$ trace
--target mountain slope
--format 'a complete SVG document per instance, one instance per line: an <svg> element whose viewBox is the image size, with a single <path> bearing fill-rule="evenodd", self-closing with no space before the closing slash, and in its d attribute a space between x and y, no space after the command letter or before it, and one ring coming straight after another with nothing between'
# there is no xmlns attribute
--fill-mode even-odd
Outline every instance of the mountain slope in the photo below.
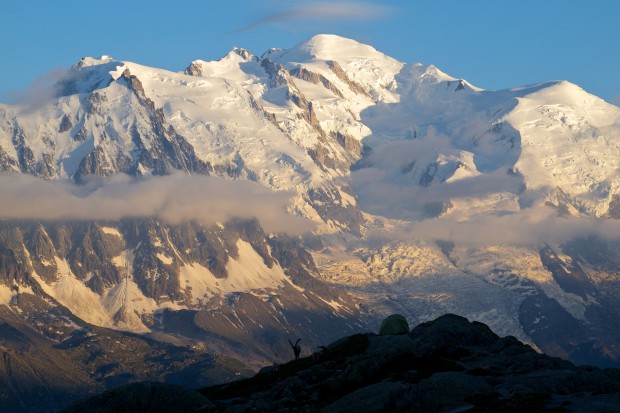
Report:
<svg viewBox="0 0 620 413"><path fill-rule="evenodd" d="M35 105L0 105L0 206L0 303L25 324L20 296L37 298L94 326L147 335L157 341L204 349L209 354L231 354L253 367L284 359L289 339L300 338L311 347L367 327L388 313L401 312L419 323L452 311L482 320L502 334L511 334L554 355L602 365L617 365L620 353L617 255L620 109L567 82L557 81L498 91L484 90L426 64L400 62L366 45L333 35L318 35L287 50L270 50L260 56L237 47L218 61L195 60L179 73L104 57L82 59L60 80L48 98ZM39 331L51 340L63 341L51 331Z"/></svg>

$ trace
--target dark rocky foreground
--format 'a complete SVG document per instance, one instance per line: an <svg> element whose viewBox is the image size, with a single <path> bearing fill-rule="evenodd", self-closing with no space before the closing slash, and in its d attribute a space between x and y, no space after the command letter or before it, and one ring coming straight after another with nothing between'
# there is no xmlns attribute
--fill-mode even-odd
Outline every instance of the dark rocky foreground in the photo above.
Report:
<svg viewBox="0 0 620 413"><path fill-rule="evenodd" d="M118 388L83 401L62 411L69 412L291 412L487 412L620 412L620 370L574 365L567 361L541 354L512 337L498 337L486 325L449 314L417 326L409 334L392 335L358 334L337 341L309 357L278 366L265 368L254 377L222 385L193 390L155 383L137 383Z"/></svg>

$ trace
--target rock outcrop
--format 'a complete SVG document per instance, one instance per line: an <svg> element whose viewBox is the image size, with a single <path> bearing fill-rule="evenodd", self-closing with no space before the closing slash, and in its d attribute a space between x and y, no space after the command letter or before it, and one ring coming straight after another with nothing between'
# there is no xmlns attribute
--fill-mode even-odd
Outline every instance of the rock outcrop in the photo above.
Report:
<svg viewBox="0 0 620 413"><path fill-rule="evenodd" d="M541 354L513 337L499 337L484 324L451 314L447 314L432 321L420 324L407 333L379 335L370 333L348 336L320 349L310 356L284 364L264 368L254 377L226 384L203 388L195 392L181 388L144 383L126 386L80 402L63 412L100 412L102 406L136 406L138 398L144 412L158 412L160 407L155 401L179 399L181 395L187 395L187 403L165 404L170 412L184 412L191 401L194 411L207 412L452 412L456 411L467 412L617 412L620 399L620 370L578 366L561 359ZM154 386L162 391L158 394L150 389Z"/></svg>
<svg viewBox="0 0 620 413"><path fill-rule="evenodd" d="M265 369L253 378L200 390L218 407L212 411L238 412L242 411L367 412L437 412L463 411L472 412L516 411L559 412L584 411L617 411L620 398L620 371L616 369L601 369L585 366L576 366L567 361L541 354L513 337L499 337L484 324L455 315L448 314L426 323L420 324L407 334L393 335L360 334L347 337L333 343L312 356L274 368Z"/></svg>

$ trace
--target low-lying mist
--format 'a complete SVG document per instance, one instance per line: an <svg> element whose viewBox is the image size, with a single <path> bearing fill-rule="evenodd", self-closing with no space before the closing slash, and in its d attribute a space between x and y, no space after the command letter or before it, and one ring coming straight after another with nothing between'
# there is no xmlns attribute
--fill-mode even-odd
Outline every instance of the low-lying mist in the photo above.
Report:
<svg viewBox="0 0 620 413"><path fill-rule="evenodd" d="M124 175L91 178L82 186L64 180L46 181L26 174L0 174L0 219L39 220L116 220L135 217L156 217L172 224L190 221L195 221L206 224L223 223L233 218L257 218L266 232L285 232L292 235L297 235L314 229L314 224L304 218L290 214L287 210L294 193L283 191L275 192L255 182L238 180L229 180L208 176L190 176L179 173L166 176L135 178Z"/></svg>

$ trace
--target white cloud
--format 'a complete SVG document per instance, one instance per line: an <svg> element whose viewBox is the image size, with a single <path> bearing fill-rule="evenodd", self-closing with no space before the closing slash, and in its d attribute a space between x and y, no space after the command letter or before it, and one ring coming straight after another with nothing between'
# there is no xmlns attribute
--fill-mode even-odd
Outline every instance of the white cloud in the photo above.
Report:
<svg viewBox="0 0 620 413"><path fill-rule="evenodd" d="M354 1L347 1L343 2L315 2L299 4L279 12L269 15L235 31L241 32L250 30L263 25L272 24L288 21L302 19L323 20L327 19L348 20L364 20L378 18L387 14L392 8L388 6Z"/></svg>
<svg viewBox="0 0 620 413"><path fill-rule="evenodd" d="M437 175L429 186L420 185L420 175L411 175L408 166L413 165L422 171L439 158L457 160L460 150L454 148L446 138L437 135L411 140L389 142L376 147L360 162L360 169L352 171L352 185L358 197L360 208L373 214L404 221L400 230L393 230L385 234L375 234L379 239L388 240L396 238L401 240L418 239L451 241L461 245L482 246L505 245L535 245L541 243L562 243L576 238L596 236L606 239L620 239L620 220L591 217L560 216L557 210L546 205L549 194L553 193L553 188L526 189L525 182L520 175L509 172L508 163L495 170L484 173L477 171L469 176L445 182ZM442 216L434 217L441 212L443 207L456 205L455 209Z"/></svg>
<svg viewBox="0 0 620 413"><path fill-rule="evenodd" d="M56 68L38 77L29 85L25 89L7 92L3 98L11 104L19 106L29 111L38 109L44 106L54 98L57 92L57 82L66 75L67 70L63 68Z"/></svg>
<svg viewBox="0 0 620 413"><path fill-rule="evenodd" d="M414 140L401 140L382 144L374 148L359 164L359 169L352 171L352 185L359 199L361 207L371 213L397 219L414 220L424 218L427 214L426 209L432 204L437 205L461 198L483 198L488 194L509 192L517 195L522 189L523 181L520 176L508 173L508 167L504 166L483 174L475 171L473 162L468 166L471 176L444 182L443 179L450 177L456 167L468 158L463 151L452 146L447 138L433 133ZM441 168L445 167L445 171L438 171L432 180L432 184L428 186L421 185L420 181L425 170L434 167Z"/></svg>
<svg viewBox="0 0 620 413"><path fill-rule="evenodd" d="M409 237L420 239L443 240L451 241L459 245L480 246L507 245L531 246L541 243L563 243L574 239L595 236L608 240L620 238L620 221L602 218L584 217L559 216L554 209L540 205L511 214L503 215L482 215L466 221L459 221L448 218L440 218L430 219L411 224L405 233Z"/></svg>
<svg viewBox="0 0 620 413"><path fill-rule="evenodd" d="M45 181L28 175L16 174L0 174L0 219L73 220L114 220L133 217L157 217L173 224L188 221L196 221L207 224L227 221L233 218L257 218L267 232L285 232L295 235L312 230L314 226L309 220L286 213L293 192L275 192L255 182L236 180L232 181L208 176L188 176L179 173L167 176L137 179L122 175L106 178L93 178L84 185L80 186L64 181Z"/></svg>

